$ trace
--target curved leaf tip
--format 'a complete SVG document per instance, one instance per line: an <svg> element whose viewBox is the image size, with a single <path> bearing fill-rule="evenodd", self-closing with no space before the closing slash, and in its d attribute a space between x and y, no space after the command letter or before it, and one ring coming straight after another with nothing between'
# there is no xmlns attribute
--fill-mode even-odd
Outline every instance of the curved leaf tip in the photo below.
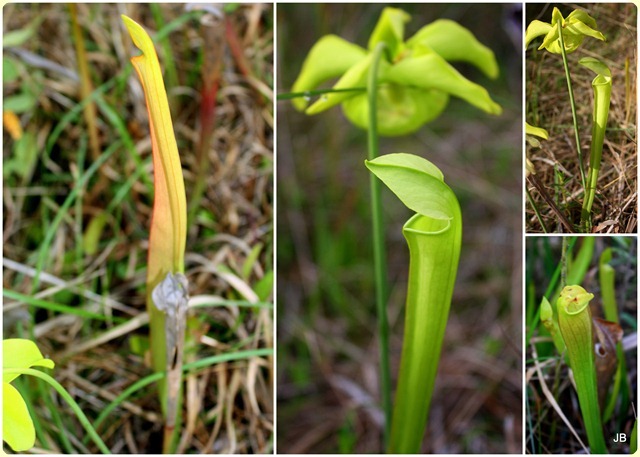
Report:
<svg viewBox="0 0 640 457"><path fill-rule="evenodd" d="M445 220L453 219L457 211L458 204L455 196L450 188L444 183L443 174L434 164L423 158L411 154L401 153L382 155L376 159L364 161L367 168L387 185L392 192L410 209L417 213L434 219Z"/></svg>

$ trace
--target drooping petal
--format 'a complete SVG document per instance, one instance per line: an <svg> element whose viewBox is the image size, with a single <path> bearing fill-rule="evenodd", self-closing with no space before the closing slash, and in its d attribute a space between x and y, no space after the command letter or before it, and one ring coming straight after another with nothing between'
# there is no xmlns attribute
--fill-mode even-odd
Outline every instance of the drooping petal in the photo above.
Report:
<svg viewBox="0 0 640 457"><path fill-rule="evenodd" d="M596 29L597 25L595 19L591 16L584 10L580 9L576 9L569 14L566 19L566 23L573 23L574 21L578 21L583 23L592 29Z"/></svg>
<svg viewBox="0 0 640 457"><path fill-rule="evenodd" d="M552 29L551 24L537 20L533 20L529 25L526 30L525 35L525 50L531 41L536 38L540 36L544 36L548 34Z"/></svg>
<svg viewBox="0 0 640 457"><path fill-rule="evenodd" d="M419 87L425 89L436 89L460 98L488 113L499 115L502 111L501 107L492 100L485 88L468 80L436 53L432 53L421 57L405 59L392 66L386 74L387 80L401 85Z"/></svg>
<svg viewBox="0 0 640 457"><path fill-rule="evenodd" d="M498 76L499 70L494 53L487 47L480 43L468 29L451 20L441 18L423 27L412 37L407 42L409 48L418 44L426 45L447 61L461 61L470 63L480 69L484 74L493 79Z"/></svg>
<svg viewBox="0 0 640 457"><path fill-rule="evenodd" d="M606 41L605 37L602 33L587 25L580 21L575 21L571 22L567 21L566 31L569 36L572 34L592 37L602 41Z"/></svg>
<svg viewBox="0 0 640 457"><path fill-rule="evenodd" d="M21 452L31 449L35 443L35 429L26 404L17 389L7 382L3 382L3 440L16 452Z"/></svg>
<svg viewBox="0 0 640 457"><path fill-rule="evenodd" d="M366 87L368 71L371 65L372 58L371 54L367 56L348 69L333 87L333 89L347 89L362 88L363 92ZM309 107L305 112L310 115L317 114L341 103L345 100L356 95L356 92L332 92L324 95ZM381 72L384 71L383 68L386 63L381 60Z"/></svg>
<svg viewBox="0 0 640 457"><path fill-rule="evenodd" d="M384 42L387 46L387 51L393 61L404 49L404 24L410 20L410 15L404 11L398 8L386 7L382 12L380 17L370 37L368 44L368 49L372 52L379 42Z"/></svg>
<svg viewBox="0 0 640 457"><path fill-rule="evenodd" d="M304 62L301 70L292 88L293 93L303 92L315 89L322 83L333 78L339 77L367 55L366 50L335 35L328 35L321 38L311 49ZM307 107L308 101L301 96L292 100L296 109L301 110Z"/></svg>
<svg viewBox="0 0 640 457"><path fill-rule="evenodd" d="M533 126L525 122L525 134L528 135L534 135L544 139L548 139L548 133L545 129L538 127Z"/></svg>
<svg viewBox="0 0 640 457"><path fill-rule="evenodd" d="M2 341L3 363L3 368L29 368L35 366L39 366L49 368L54 368L55 364L51 359L44 358L38 347L33 341L25 339L17 339L6 339ZM7 374L3 376L3 382L10 382L20 375L18 374Z"/></svg>

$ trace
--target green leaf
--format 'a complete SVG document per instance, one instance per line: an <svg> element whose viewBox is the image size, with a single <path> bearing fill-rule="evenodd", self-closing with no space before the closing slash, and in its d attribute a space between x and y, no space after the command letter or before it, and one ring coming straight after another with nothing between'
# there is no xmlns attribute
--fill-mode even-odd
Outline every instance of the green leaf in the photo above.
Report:
<svg viewBox="0 0 640 457"><path fill-rule="evenodd" d="M84 253L88 255L94 255L98 250L100 239L108 218L108 212L103 211L92 218L85 231L82 241Z"/></svg>
<svg viewBox="0 0 640 457"><path fill-rule="evenodd" d="M3 83L5 84L10 83L18 79L19 75L18 64L12 57L3 56L3 66L2 70L3 74Z"/></svg>
<svg viewBox="0 0 640 457"><path fill-rule="evenodd" d="M408 208L422 215L438 220L450 220L454 218L457 201L451 189L444 183L442 173L437 167L427 160L411 154L397 153L380 156L373 160L364 162L368 169L388 186Z"/></svg>
<svg viewBox="0 0 640 457"><path fill-rule="evenodd" d="M404 24L408 22L412 18L409 14L399 8L386 7L382 12L380 17L370 37L368 44L368 49L372 52L379 42L385 42L392 61L401 54L404 49Z"/></svg>
<svg viewBox="0 0 640 457"><path fill-rule="evenodd" d="M37 99L32 93L24 91L14 95L4 98L3 103L3 110L8 111L12 111L18 114L30 111L36 106Z"/></svg>
<svg viewBox="0 0 640 457"><path fill-rule="evenodd" d="M35 442L35 429L26 404L17 389L8 383L3 381L3 440L16 452L20 452L28 450L34 446Z"/></svg>
<svg viewBox="0 0 640 457"><path fill-rule="evenodd" d="M20 46L25 43L30 39L31 39L35 31L32 27L29 27L18 30L8 32L3 35L3 48Z"/></svg>
<svg viewBox="0 0 640 457"><path fill-rule="evenodd" d="M579 63L587 68L588 68L597 74L606 77L611 77L611 72L608 66L599 60L595 58L591 57L585 57L580 59Z"/></svg>
<svg viewBox="0 0 640 457"><path fill-rule="evenodd" d="M574 377L581 412L592 453L601 454L606 453L606 446L603 433L600 410L598 400L595 359L593 343L592 320L589 303L595 297L580 286L574 285L568 285L563 289L557 302L558 322L561 333L565 343L569 360Z"/></svg>
<svg viewBox="0 0 640 457"><path fill-rule="evenodd" d="M14 145L15 157L10 160L14 165L14 171L20 178L24 179L32 175L33 170L36 165L38 157L37 139L33 132L27 131L22 136Z"/></svg>
<svg viewBox="0 0 640 457"><path fill-rule="evenodd" d="M253 289L260 301L265 301L269 298L273 291L274 274L272 270L268 270L264 275L253 287Z"/></svg>
<svg viewBox="0 0 640 457"><path fill-rule="evenodd" d="M54 368L54 361L44 358L37 346L34 342L26 339L5 339L3 342L3 368L30 368L34 366L39 366L49 368ZM18 376L18 374L8 374L3 376L3 382L10 382Z"/></svg>
<svg viewBox="0 0 640 457"><path fill-rule="evenodd" d="M434 51L447 61L463 61L474 65L490 78L494 79L498 76L499 70L495 55L490 49L479 42L469 30L454 21L446 19L441 19L425 26L406 42L410 48L418 44L425 45Z"/></svg>
<svg viewBox="0 0 640 457"><path fill-rule="evenodd" d="M311 49L304 62L301 71L292 88L292 92L303 92L315 89L322 83L328 80L339 77L368 54L366 50L335 35L325 35ZM293 100L295 108L302 111L308 105L308 101L302 96Z"/></svg>

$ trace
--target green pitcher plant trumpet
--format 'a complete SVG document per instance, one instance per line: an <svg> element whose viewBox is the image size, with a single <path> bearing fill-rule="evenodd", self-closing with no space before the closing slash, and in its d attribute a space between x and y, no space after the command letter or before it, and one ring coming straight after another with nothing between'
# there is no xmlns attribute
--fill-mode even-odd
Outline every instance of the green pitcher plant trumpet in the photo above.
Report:
<svg viewBox="0 0 640 457"><path fill-rule="evenodd" d="M592 134L588 177L585 197L583 203L581 219L584 225L588 228L590 224L590 218L592 207L594 200L598 176L601 164L603 145L605 135L609 112L612 84L612 79L610 69L598 59L587 57L580 60L580 64L590 69L596 73L596 77L592 80L592 85L594 96L594 102L592 116Z"/></svg>
<svg viewBox="0 0 640 457"><path fill-rule="evenodd" d="M382 156L365 162L368 169L391 189L407 207L417 213L407 221L403 228L403 233L408 244L410 255L409 277L406 302L405 331L398 382L393 411L388 453L419 453L425 429L459 261L462 229L462 220L459 203L454 193L445 183L441 171L433 164L427 160L411 154L397 153Z"/></svg>
<svg viewBox="0 0 640 457"><path fill-rule="evenodd" d="M387 7L383 11L365 49L334 35L323 36L312 48L292 89L294 93L306 94L327 80L339 78L331 90L310 106L306 98L300 97L293 100L294 106L308 114L317 114L341 103L345 116L358 127L368 130L370 105L365 90L375 48L380 42L385 44L384 58L380 62L378 71L377 116L379 135L396 136L414 132L426 123L436 118L445 108L451 95L461 98L480 109L491 114L501 114L501 107L493 101L485 88L468 80L450 65L448 61L464 61L477 67L488 77L494 79L498 76L498 66L493 52L477 40L470 31L453 21L442 19L426 25L408 40L404 41L404 25L411 17L401 9Z"/></svg>
<svg viewBox="0 0 640 457"><path fill-rule="evenodd" d="M186 197L181 165L171 119L166 92L155 48L148 34L138 23L123 14L122 18L134 43L143 53L130 59L143 86L149 119L154 175L154 193L153 212L150 231L146 286L147 310L150 316L150 333L153 367L156 372L167 372L167 377L160 382L160 396L165 422L164 451L169 453L179 415L182 355L187 304L187 293L188 285L184 276L184 259L187 227Z"/></svg>
<svg viewBox="0 0 640 457"><path fill-rule="evenodd" d="M589 305L594 296L579 285L569 285L564 287L557 301L558 323L566 347L570 365L573 373L579 403L591 452L597 454L603 454L607 452L603 433L600 409L598 399L593 332L592 327L592 317Z"/></svg>

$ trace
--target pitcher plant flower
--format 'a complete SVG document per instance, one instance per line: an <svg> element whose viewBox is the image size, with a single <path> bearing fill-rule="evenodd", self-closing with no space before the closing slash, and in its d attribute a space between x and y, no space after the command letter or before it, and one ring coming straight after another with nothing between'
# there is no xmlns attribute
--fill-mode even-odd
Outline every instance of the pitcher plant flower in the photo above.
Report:
<svg viewBox="0 0 640 457"><path fill-rule="evenodd" d="M585 37L592 37L602 41L606 41L605 37L597 28L595 19L589 15L586 11L578 9L571 12L565 20L558 8L554 7L552 14L552 18L551 23L535 20L530 23L525 32L525 50L532 40L540 36L544 36L543 43L537 48L540 50L545 49L554 54L562 54L561 41L564 41L564 48L567 53L572 53L581 45ZM560 35L560 28L562 31L562 38Z"/></svg>
<svg viewBox="0 0 640 457"><path fill-rule="evenodd" d="M146 296L147 310L150 316L150 336L153 365L155 372L167 372L167 376L160 384L160 396L165 422L164 452L170 451L179 414L182 355L186 314L188 285L184 276L184 259L187 219L185 189L180 160L171 119L167 97L161 70L153 43L144 28L128 17L123 15L123 20L135 45L141 50L143 54L130 58L143 86L149 119L154 175L154 200L150 231L146 286Z"/></svg>
<svg viewBox="0 0 640 457"><path fill-rule="evenodd" d="M409 134L438 117L448 104L449 96L458 97L488 113L497 115L501 113L501 107L492 100L486 89L462 76L449 62L460 61L474 65L490 78L495 79L499 72L497 61L492 51L477 40L470 31L453 21L445 19L437 20L423 27L410 38L404 41L404 26L410 19L410 15L400 9L388 7L383 10L378 22L369 39L366 49L333 35L325 35L311 49L291 90L297 94L307 94L327 80L339 78L331 90L308 107L308 97L299 97L293 100L294 106L310 115L317 114L341 103L345 115L355 125L366 130L369 126L369 104L366 93L367 77L373 62L374 50L379 43L385 43L384 56L379 65L378 74L377 109L378 131L380 135L393 136Z"/></svg>

